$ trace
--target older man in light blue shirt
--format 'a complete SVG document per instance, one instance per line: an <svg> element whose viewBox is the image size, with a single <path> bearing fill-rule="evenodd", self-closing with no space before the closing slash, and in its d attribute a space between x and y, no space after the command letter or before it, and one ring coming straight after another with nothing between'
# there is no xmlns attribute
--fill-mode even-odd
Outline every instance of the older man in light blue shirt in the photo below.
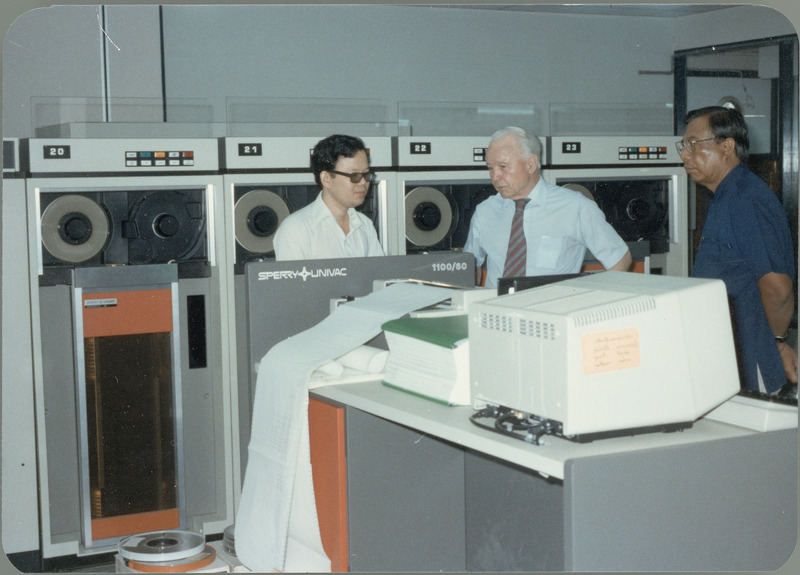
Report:
<svg viewBox="0 0 800 575"><path fill-rule="evenodd" d="M523 226L527 249L527 255L524 276L576 273L581 269L587 248L606 269L625 271L630 270L632 258L628 247L611 226L596 203L576 191L549 184L540 176L539 167L541 145L537 137L528 134L519 128L511 127L496 132L491 139L486 158L492 182L498 193L479 204L472 217L469 233L464 250L475 255L476 266L480 267L485 261L487 270L485 283L486 287L496 287L498 278L502 278L516 200L528 198L523 214Z"/></svg>

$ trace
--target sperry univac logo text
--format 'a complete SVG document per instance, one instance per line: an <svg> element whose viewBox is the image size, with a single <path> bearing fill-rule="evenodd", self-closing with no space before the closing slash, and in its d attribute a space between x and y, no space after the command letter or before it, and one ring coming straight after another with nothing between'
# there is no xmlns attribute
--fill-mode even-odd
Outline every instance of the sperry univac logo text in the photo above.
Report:
<svg viewBox="0 0 800 575"><path fill-rule="evenodd" d="M323 269L319 268L310 270L305 266L300 270L288 270L266 271L258 272L258 280L291 280L299 278L305 281L309 278L315 279L319 278L336 277L345 277L347 274L347 268L327 268Z"/></svg>

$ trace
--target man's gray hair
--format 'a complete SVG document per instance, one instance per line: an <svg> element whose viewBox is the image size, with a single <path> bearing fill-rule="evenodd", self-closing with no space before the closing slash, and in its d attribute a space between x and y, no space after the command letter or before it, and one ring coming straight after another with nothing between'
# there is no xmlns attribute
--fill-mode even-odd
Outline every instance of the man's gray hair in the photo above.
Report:
<svg viewBox="0 0 800 575"><path fill-rule="evenodd" d="M523 128L511 126L496 131L491 137L489 145L507 137L513 137L517 142L523 159L527 159L530 155L536 155L541 161L542 145L539 139L535 134L526 132Z"/></svg>

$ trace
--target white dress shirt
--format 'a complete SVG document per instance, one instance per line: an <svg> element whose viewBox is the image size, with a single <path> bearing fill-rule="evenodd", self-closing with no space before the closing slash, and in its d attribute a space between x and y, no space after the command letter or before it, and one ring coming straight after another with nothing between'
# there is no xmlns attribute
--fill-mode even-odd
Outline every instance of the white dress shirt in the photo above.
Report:
<svg viewBox="0 0 800 575"><path fill-rule="evenodd" d="M368 217L352 208L348 210L350 231L346 236L331 211L324 202L320 193L312 203L286 217L280 224L273 242L276 260L326 259L344 257L383 256L384 252L378 239L374 225Z"/></svg>

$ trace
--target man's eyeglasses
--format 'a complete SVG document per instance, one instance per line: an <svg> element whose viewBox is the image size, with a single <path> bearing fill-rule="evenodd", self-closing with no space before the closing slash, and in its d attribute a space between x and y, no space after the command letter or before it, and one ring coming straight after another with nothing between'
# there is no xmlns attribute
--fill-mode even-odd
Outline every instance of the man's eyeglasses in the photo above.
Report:
<svg viewBox="0 0 800 575"><path fill-rule="evenodd" d="M679 155L681 155L685 149L689 149L690 153L694 153L695 149L695 145L700 142L708 141L717 139L713 137L709 138L694 140L688 142L684 142L683 140L676 142L676 148Z"/></svg>
<svg viewBox="0 0 800 575"><path fill-rule="evenodd" d="M348 177L352 183L357 184L363 179L368 183L372 182L376 179L376 175L373 171L363 173L357 172L353 173L349 173L333 170L328 170L329 172L340 175Z"/></svg>

